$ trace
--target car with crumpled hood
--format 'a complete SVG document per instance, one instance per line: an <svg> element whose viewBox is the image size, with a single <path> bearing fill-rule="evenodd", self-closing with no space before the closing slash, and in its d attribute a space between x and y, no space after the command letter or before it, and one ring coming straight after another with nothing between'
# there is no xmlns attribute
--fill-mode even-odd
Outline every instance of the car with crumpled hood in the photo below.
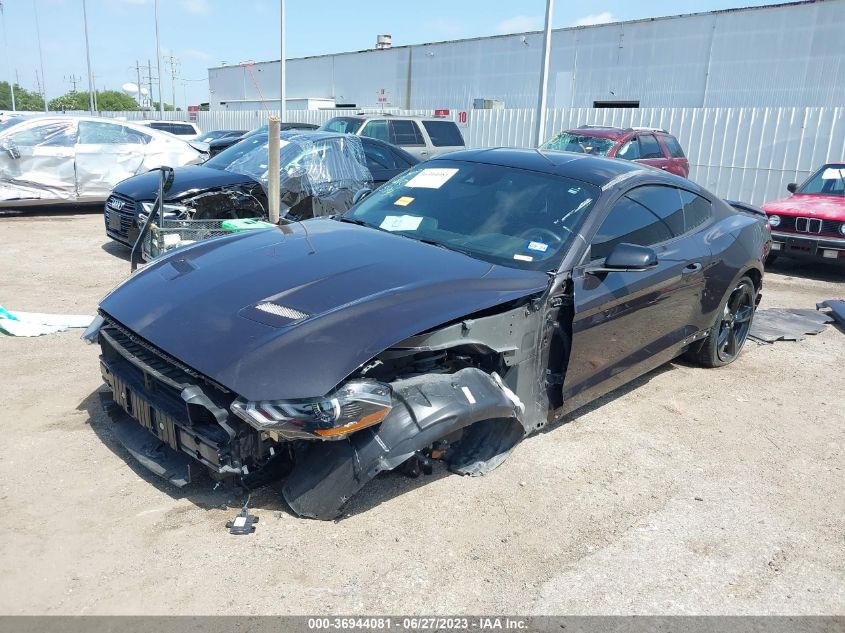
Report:
<svg viewBox="0 0 845 633"><path fill-rule="evenodd" d="M165 165L176 166L202 163L208 156L187 142L169 134L127 122L91 117L53 116L31 117L0 132L0 208L19 207L33 205L104 202L114 185L127 178Z"/></svg>
<svg viewBox="0 0 845 633"><path fill-rule="evenodd" d="M176 168L164 195L162 213L149 237L156 242L143 251L152 256L180 245L226 233L221 222L236 219L266 219L268 215L267 189L268 169L268 135L255 134L215 156L201 165ZM379 141L332 133L288 131L281 133L280 161L281 191L280 217L289 222L346 211L359 190L372 190L419 161L400 149ZM159 172L152 172L124 180L114 188L104 207L104 219L107 236L123 244L131 247L138 237L141 225L153 208L158 189Z"/></svg>
<svg viewBox="0 0 845 633"><path fill-rule="evenodd" d="M731 364L742 351L762 291L764 258L771 240L765 217L727 204L691 181L627 161L554 151L491 149L453 153L417 165L367 196L346 213L196 243L155 260L105 297L85 339L100 344L100 371L112 397L113 433L142 464L177 485L186 485L197 468L251 490L276 479L293 513L326 520L339 516L348 500L379 473L398 469L412 475L429 471L436 459L463 475L483 475L501 464L521 439L559 421L565 414L681 354L708 368Z"/></svg>

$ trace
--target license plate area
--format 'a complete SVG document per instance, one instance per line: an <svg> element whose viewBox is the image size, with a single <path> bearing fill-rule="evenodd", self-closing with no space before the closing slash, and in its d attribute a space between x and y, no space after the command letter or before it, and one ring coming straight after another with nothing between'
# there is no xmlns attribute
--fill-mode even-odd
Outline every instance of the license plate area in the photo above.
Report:
<svg viewBox="0 0 845 633"><path fill-rule="evenodd" d="M108 216L108 225L111 230L121 231L121 217L118 213L113 211L109 211Z"/></svg>

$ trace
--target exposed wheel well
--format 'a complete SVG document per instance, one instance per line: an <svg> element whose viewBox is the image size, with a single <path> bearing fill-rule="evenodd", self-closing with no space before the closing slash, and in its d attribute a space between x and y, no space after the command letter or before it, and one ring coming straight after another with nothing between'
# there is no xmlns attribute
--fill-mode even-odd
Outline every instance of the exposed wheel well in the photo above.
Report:
<svg viewBox="0 0 845 633"><path fill-rule="evenodd" d="M744 272L744 276L748 276L752 281L754 285L757 292L759 292L762 286L762 275L759 270L755 268L751 268Z"/></svg>

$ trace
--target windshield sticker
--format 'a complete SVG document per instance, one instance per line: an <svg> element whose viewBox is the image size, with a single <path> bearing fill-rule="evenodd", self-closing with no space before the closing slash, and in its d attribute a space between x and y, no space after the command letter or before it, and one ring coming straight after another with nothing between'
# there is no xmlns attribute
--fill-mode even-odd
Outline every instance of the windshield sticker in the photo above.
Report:
<svg viewBox="0 0 845 633"><path fill-rule="evenodd" d="M533 257L519 254L513 254L513 259L521 261L525 261L529 262L533 261Z"/></svg>
<svg viewBox="0 0 845 633"><path fill-rule="evenodd" d="M530 241L527 246L528 250L536 251L544 253L548 251L549 245L545 243L533 241Z"/></svg>
<svg viewBox="0 0 845 633"><path fill-rule="evenodd" d="M413 202L415 198L408 196L403 196L399 198L394 202L394 206L408 206L412 202Z"/></svg>
<svg viewBox="0 0 845 633"><path fill-rule="evenodd" d="M841 169L831 168L827 168L822 174L821 178L824 180L836 180L845 179L843 176L845 176L845 170Z"/></svg>
<svg viewBox="0 0 845 633"><path fill-rule="evenodd" d="M380 228L390 231L415 231L419 226L422 221L423 217L407 215L395 216L387 215L380 225Z"/></svg>
<svg viewBox="0 0 845 633"><path fill-rule="evenodd" d="M421 171L405 184L406 187L413 188L417 187L421 188L438 189L453 176L458 172L458 168L426 168Z"/></svg>

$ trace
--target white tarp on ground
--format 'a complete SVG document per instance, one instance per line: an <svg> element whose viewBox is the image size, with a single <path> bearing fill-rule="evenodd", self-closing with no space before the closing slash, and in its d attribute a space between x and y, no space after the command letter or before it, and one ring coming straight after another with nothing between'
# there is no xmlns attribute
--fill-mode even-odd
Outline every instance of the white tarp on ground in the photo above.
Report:
<svg viewBox="0 0 845 633"><path fill-rule="evenodd" d="M88 315L70 315L35 313L15 311L8 311L0 306L0 332L13 336L30 337L58 332L73 328L87 328L95 317Z"/></svg>

